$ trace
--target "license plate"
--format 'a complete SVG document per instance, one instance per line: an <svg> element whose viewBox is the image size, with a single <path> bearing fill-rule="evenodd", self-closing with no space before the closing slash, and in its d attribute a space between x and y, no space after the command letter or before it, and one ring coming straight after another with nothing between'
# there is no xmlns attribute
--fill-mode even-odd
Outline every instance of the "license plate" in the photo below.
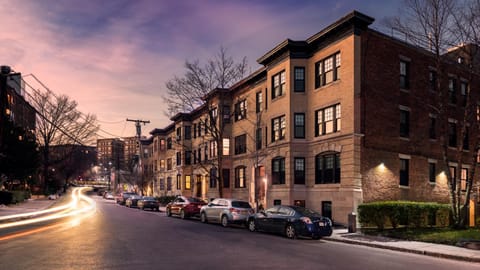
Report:
<svg viewBox="0 0 480 270"><path fill-rule="evenodd" d="M322 221L320 221L319 224L319 226L323 226L321 227L325 226L325 223Z"/></svg>

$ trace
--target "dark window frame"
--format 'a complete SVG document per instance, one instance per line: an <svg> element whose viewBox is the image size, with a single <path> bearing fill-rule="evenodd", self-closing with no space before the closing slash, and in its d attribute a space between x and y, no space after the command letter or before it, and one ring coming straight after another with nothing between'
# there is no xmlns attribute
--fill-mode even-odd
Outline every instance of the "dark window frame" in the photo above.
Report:
<svg viewBox="0 0 480 270"><path fill-rule="evenodd" d="M272 159L272 166L271 170L272 180L272 185L280 185L285 184L285 157L276 157Z"/></svg>
<svg viewBox="0 0 480 270"><path fill-rule="evenodd" d="M400 109L400 128L399 133L400 137L408 138L410 134L410 111L405 109Z"/></svg>
<svg viewBox="0 0 480 270"><path fill-rule="evenodd" d="M305 158L303 157L295 157L294 160L294 184L301 185L305 185L305 177L306 167ZM298 161L299 163L296 162Z"/></svg>
<svg viewBox="0 0 480 270"><path fill-rule="evenodd" d="M243 154L247 153L247 135L245 134L241 134L243 135L236 136L234 139L235 146L234 153L236 155Z"/></svg>
<svg viewBox="0 0 480 270"><path fill-rule="evenodd" d="M301 67L297 66L295 67L294 68L294 92L305 92L305 84L306 80L305 76L306 72L305 71L305 67Z"/></svg>
<svg viewBox="0 0 480 270"><path fill-rule="evenodd" d="M303 139L305 138L306 129L305 124L306 124L306 120L305 113L294 113L294 138L298 138ZM302 117L303 117L302 119L303 123L298 123L297 120L297 116Z"/></svg>
<svg viewBox="0 0 480 270"><path fill-rule="evenodd" d="M409 170L410 164L409 166L410 160L405 158L400 158L399 180L399 185L408 187L409 185Z"/></svg>
<svg viewBox="0 0 480 270"><path fill-rule="evenodd" d="M341 167L340 152L324 152L326 153L321 153L315 156L315 184L337 184L341 182Z"/></svg>
<svg viewBox="0 0 480 270"><path fill-rule="evenodd" d="M235 188L246 188L246 166L238 166L236 167L235 168Z"/></svg>
<svg viewBox="0 0 480 270"><path fill-rule="evenodd" d="M334 133L341 131L341 104L340 103L320 109L315 111L315 137L329 134ZM332 131L327 133L327 125L332 121ZM327 117L326 112L330 111L328 110L332 110L332 118L330 121L330 116Z"/></svg>
<svg viewBox="0 0 480 270"><path fill-rule="evenodd" d="M271 82L272 89L271 96L272 100L285 95L286 93L286 74L285 70L283 70L271 76L272 81ZM276 86L276 81L278 77L278 86Z"/></svg>
<svg viewBox="0 0 480 270"><path fill-rule="evenodd" d="M338 80L340 78L339 74L339 70L341 65L341 56L340 51L336 53L331 55L315 63L315 88L319 88L326 85ZM330 72L332 72L332 76L331 80L328 79Z"/></svg>
<svg viewBox="0 0 480 270"><path fill-rule="evenodd" d="M271 140L272 142L279 141L285 139L286 133L286 117L287 116L284 115L273 118L272 118L271 122L272 126L271 127L272 132L271 133Z"/></svg>

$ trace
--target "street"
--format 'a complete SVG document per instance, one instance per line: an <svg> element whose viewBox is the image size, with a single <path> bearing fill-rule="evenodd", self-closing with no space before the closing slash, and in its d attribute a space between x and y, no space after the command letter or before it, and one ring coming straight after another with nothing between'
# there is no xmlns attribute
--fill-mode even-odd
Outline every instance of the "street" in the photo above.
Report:
<svg viewBox="0 0 480 270"><path fill-rule="evenodd" d="M464 269L478 269L478 264L431 257L334 242L303 239L289 240L282 236L259 233L252 233L240 226L224 228L219 225L201 223L197 220L182 220L176 217L170 218L163 212L142 211L121 206L93 195L97 205L97 212L79 223L56 227L42 232L12 239L0 241L0 261L1 269L180 269L370 269Z"/></svg>

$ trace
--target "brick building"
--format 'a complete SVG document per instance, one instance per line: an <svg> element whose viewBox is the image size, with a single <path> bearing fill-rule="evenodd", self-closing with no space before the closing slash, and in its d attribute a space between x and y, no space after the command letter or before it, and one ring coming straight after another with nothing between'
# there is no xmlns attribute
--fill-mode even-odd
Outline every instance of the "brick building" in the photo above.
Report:
<svg viewBox="0 0 480 270"><path fill-rule="evenodd" d="M448 201L448 190L444 170L454 173L458 168L462 186L473 168L470 157L476 156L472 143L478 135L473 122L464 139L459 137L467 90L472 85L478 85L478 77L469 77L463 64L454 50L443 55L446 78L437 78L433 55L429 52L369 28L374 19L355 11L303 41L285 40L257 60L263 67L228 89L215 89L206 97L207 103L193 112L177 114L167 128L152 130L152 148L151 161L155 195L185 194L209 199L218 196L218 183L215 177L221 174L224 196L241 198L265 206L299 203L316 210L340 223L346 223L348 213L355 212L359 203L382 200ZM432 86L437 80L445 80L448 92L449 105L443 116L435 108L439 97ZM462 164L443 162L441 136L449 136L449 156L465 156ZM221 138L215 140L210 126L221 127ZM471 104L479 104L478 93L473 91ZM447 118L449 124L443 125L440 120ZM474 181L477 188L478 176Z"/></svg>

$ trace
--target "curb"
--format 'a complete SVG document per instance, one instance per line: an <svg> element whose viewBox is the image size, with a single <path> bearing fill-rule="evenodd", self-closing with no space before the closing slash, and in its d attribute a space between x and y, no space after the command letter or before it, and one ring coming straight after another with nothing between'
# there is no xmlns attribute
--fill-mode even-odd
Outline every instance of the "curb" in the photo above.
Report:
<svg viewBox="0 0 480 270"><path fill-rule="evenodd" d="M423 255L440 258L452 259L461 261L474 262L480 262L480 258L475 258L457 255L447 254L435 252L432 252L424 250L416 250L398 247L381 245L382 244L377 244L359 241L327 237L321 239L334 242L340 242L344 243L360 245L376 248L386 249L390 250L403 252L416 254Z"/></svg>

